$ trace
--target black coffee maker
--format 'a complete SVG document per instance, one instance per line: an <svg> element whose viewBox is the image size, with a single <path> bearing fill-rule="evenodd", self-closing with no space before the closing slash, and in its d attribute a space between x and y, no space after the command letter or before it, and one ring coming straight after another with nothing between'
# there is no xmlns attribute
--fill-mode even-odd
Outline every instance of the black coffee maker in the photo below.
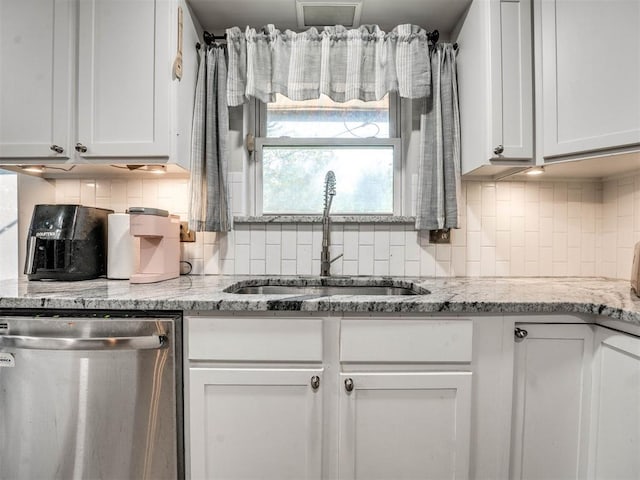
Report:
<svg viewBox="0 0 640 480"><path fill-rule="evenodd" d="M107 230L108 214L113 213L113 210L78 205L60 204L51 204L47 205L35 205L27 240L27 249L24 272L30 280L62 280L67 281L93 279L106 274Z"/></svg>

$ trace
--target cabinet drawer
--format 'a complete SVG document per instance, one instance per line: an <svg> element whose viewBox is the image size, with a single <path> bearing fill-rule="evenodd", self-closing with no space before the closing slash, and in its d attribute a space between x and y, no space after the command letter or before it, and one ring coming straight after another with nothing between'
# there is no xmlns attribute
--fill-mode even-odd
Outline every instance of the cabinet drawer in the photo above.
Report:
<svg viewBox="0 0 640 480"><path fill-rule="evenodd" d="M187 317L188 327L188 352L190 360L249 361L322 361L322 320L309 318L229 318L207 317Z"/></svg>
<svg viewBox="0 0 640 480"><path fill-rule="evenodd" d="M344 362L450 362L459 362L470 363L472 358L472 333L473 327L471 319L442 320L406 319L386 319L382 320L366 319L349 319L343 321L341 326L340 359Z"/></svg>

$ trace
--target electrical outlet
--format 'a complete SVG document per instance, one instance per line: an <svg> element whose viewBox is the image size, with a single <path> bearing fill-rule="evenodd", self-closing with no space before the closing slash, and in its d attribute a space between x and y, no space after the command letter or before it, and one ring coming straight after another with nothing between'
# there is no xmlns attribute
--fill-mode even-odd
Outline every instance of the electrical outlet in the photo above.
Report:
<svg viewBox="0 0 640 480"><path fill-rule="evenodd" d="M437 230L429 230L429 243L436 244L451 244L451 234L450 229L439 229Z"/></svg>
<svg viewBox="0 0 640 480"><path fill-rule="evenodd" d="M180 242L195 242L196 240L196 232L189 229L188 224L188 222L180 222Z"/></svg>

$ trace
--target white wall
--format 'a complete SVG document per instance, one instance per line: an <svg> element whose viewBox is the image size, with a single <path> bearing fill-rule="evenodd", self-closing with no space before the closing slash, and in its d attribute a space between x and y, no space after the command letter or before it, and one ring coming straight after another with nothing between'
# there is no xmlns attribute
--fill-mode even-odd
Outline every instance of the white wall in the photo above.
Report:
<svg viewBox="0 0 640 480"><path fill-rule="evenodd" d="M453 232L451 245L430 245L426 237L413 230L412 225L368 224L332 224L332 255L345 254L333 264L332 273L350 275L444 276L601 276L629 279L633 245L640 240L640 171L634 175L604 182L463 182L462 228ZM183 258L194 263L194 273L215 274L319 274L321 226L306 224L238 224L233 232L222 234L209 233L199 234L196 244L183 244ZM56 185L56 201L106 207L121 211L130 206L143 206L164 208L186 219L188 186L187 180L142 179L138 180L57 180ZM241 173L231 173L233 211L237 216L244 213Z"/></svg>
<svg viewBox="0 0 640 480"><path fill-rule="evenodd" d="M2 198L2 202L0 202L0 251L3 253L0 256L0 279L15 278L18 276L18 222L17 178L16 174L2 171L0 171L0 198Z"/></svg>

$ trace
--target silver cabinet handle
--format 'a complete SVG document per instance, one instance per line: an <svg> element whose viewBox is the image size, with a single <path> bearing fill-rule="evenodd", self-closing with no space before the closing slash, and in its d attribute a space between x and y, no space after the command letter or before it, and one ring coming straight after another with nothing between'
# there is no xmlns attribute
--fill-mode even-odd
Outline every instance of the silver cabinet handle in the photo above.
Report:
<svg viewBox="0 0 640 480"><path fill-rule="evenodd" d="M87 147L84 145L80 143L77 143L75 146L75 150L80 153L86 153L87 151Z"/></svg>
<svg viewBox="0 0 640 480"><path fill-rule="evenodd" d="M320 384L320 380L319 376L313 376L310 383L313 390L317 390L319 388Z"/></svg>
<svg viewBox="0 0 640 480"><path fill-rule="evenodd" d="M84 338L43 337L14 335L0 335L0 347L6 347L20 349L45 350L140 350L157 349L165 347L169 341L166 335L157 335L134 337L106 337Z"/></svg>
<svg viewBox="0 0 640 480"><path fill-rule="evenodd" d="M520 328L515 328L514 333L516 339L520 339L521 340L527 337L528 333L528 331Z"/></svg>
<svg viewBox="0 0 640 480"><path fill-rule="evenodd" d="M504 148L503 145L498 145L498 146L494 148L494 153L497 155L499 155L503 153L504 152Z"/></svg>
<svg viewBox="0 0 640 480"><path fill-rule="evenodd" d="M64 152L64 148L55 144L50 146L50 150L51 150L58 154L62 154Z"/></svg>
<svg viewBox="0 0 640 480"><path fill-rule="evenodd" d="M349 393L353 391L354 387L354 383L352 378L347 378L344 383L345 385L345 391Z"/></svg>

